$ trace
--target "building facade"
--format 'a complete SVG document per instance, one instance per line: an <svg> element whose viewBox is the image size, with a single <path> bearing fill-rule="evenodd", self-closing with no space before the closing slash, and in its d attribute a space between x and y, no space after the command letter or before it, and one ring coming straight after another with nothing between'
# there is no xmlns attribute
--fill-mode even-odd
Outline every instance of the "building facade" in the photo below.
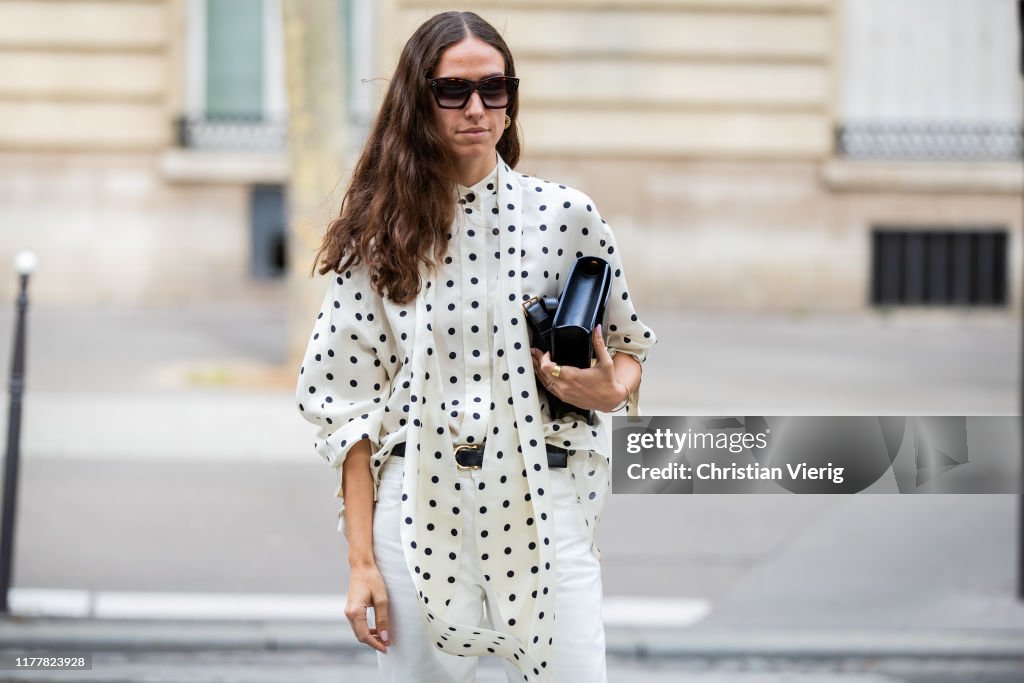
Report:
<svg viewBox="0 0 1024 683"><path fill-rule="evenodd" d="M501 30L518 61L525 152L519 171L577 186L593 197L623 245L632 289L650 306L727 310L850 311L883 307L1015 311L1021 304L1022 88L1018 4L1012 0L554 0L484 0L469 5ZM289 170L282 0L12 0L0 5L0 262L29 247L41 257L33 288L35 300L73 304L166 304L279 296L288 278L307 277L286 264L312 259L310 245L289 240L284 209ZM406 38L422 20L448 5L420 0L324 0L337 3L337 19L344 26L347 121L355 155ZM0 294L13 297L14 276L0 282Z"/></svg>

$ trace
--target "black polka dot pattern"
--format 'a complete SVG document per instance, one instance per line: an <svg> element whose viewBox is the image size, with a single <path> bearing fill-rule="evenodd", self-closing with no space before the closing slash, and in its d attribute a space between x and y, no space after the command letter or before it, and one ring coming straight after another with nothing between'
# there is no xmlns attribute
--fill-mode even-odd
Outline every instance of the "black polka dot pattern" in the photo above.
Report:
<svg viewBox="0 0 1024 683"><path fill-rule="evenodd" d="M425 274L418 299L402 306L375 297L361 268L339 276L328 290L305 355L295 396L304 417L319 426L316 450L339 471L351 444L368 437L372 445L371 467L376 485L380 468L395 442L406 442L400 531L413 582L423 607L428 631L439 650L464 656L499 655L514 663L526 681L547 681L555 613L554 528L545 443L570 448L570 474L590 536L587 540L598 559L602 555L593 538L609 490L608 439L603 420L592 426L572 414L553 421L532 368L529 338L520 304L531 295L557 295L577 254L597 254L611 263L614 279L604 326L610 353L626 352L643 362L657 338L634 311L614 237L588 196L574 189L514 172L499 158L493 174L471 188L459 187L458 207L449 242L449 256L435 274ZM495 629L448 622L445 617L460 559L463 526L453 442L485 443L476 515L477 545L486 580L499 597L500 614L494 614Z"/></svg>
<svg viewBox="0 0 1024 683"><path fill-rule="evenodd" d="M472 187L457 186L458 202L463 211L457 212L449 241L449 255L453 258L438 275L436 315L437 327L444 332L434 336L438 347L440 372L444 380L444 411L449 432L454 443L480 444L485 442L492 415L491 372L493 345L494 310L486 304L499 296L498 270L500 241L496 220L491 210L498 207L498 167L497 162L490 173Z"/></svg>

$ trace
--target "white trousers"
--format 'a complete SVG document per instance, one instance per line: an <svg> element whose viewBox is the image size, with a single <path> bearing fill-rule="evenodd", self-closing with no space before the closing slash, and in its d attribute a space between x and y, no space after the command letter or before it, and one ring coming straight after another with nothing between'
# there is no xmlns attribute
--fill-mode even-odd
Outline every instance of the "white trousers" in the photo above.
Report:
<svg viewBox="0 0 1024 683"><path fill-rule="evenodd" d="M551 488L553 494L557 591L553 649L550 666L554 682L606 683L605 636L601 615L602 595L600 564L590 551L583 512L576 498L567 468L550 468ZM400 534L400 504L403 458L388 458L380 472L380 485L373 521L374 555L388 592L389 645L387 654L377 653L382 683L470 683L475 680L478 658L452 655L437 649L427 637L423 617L402 549ZM475 542L475 499L480 470L459 470L464 527L460 569L447 618L463 624L484 625L500 632L489 616L496 611L497 598L483 577ZM510 662L501 658L509 683L521 681L522 676Z"/></svg>

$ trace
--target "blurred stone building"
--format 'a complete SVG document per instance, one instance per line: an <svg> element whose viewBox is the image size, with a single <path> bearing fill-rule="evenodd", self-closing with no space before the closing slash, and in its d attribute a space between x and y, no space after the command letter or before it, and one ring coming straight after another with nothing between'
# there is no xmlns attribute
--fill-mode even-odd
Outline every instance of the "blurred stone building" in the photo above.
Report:
<svg viewBox="0 0 1024 683"><path fill-rule="evenodd" d="M847 310L899 306L1012 311L1020 307L1022 211L1021 62L1018 4L1013 0L488 0L466 4L500 29L518 59L525 152L519 171L577 186L592 196L619 237L634 293L649 305L708 309ZM72 304L171 303L278 296L288 275L283 185L288 175L281 0L9 0L0 3L0 260L9 264L15 250L30 246L42 259L34 287L35 300ZM323 0L335 3L345 34L346 99L353 154L368 127L402 44L421 20L450 5L420 0ZM0 278L0 296L13 296L15 277Z"/></svg>

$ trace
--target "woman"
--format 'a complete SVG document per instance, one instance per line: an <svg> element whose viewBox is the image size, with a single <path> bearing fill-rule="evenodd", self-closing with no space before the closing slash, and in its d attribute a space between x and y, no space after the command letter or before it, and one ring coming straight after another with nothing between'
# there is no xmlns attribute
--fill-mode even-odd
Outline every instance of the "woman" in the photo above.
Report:
<svg viewBox="0 0 1024 683"><path fill-rule="evenodd" d="M579 407L611 412L637 399L642 363L657 337L634 313L612 232L585 193L512 171L519 157L517 80L511 52L495 29L473 12L443 12L426 21L407 42L337 218L330 226L316 260L321 273L334 272L303 361L296 397L303 416L319 427L316 449L339 472L340 528L348 538L351 573L346 614L358 639L376 649L384 681L472 681L479 655L502 656L511 681L599 681L605 679L604 634L601 623L600 551L592 538L609 488L605 433L573 413L555 421L549 414L545 390ZM608 341L595 329L598 363L589 369L560 368L530 345L522 304L532 296L557 296L571 264L584 253L609 260L615 275L606 313ZM368 625L367 607L374 607L374 628Z"/></svg>

